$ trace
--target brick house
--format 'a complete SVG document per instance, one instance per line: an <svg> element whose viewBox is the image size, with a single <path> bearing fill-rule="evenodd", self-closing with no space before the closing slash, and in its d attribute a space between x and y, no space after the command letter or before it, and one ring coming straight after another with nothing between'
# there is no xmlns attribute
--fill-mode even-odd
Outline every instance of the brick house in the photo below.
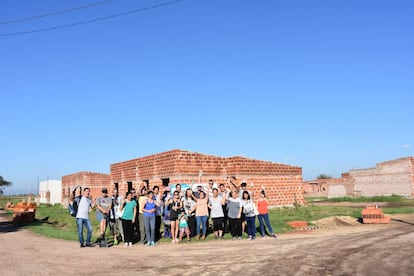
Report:
<svg viewBox="0 0 414 276"><path fill-rule="evenodd" d="M121 162L110 165L110 188L117 187L121 195L133 187L137 189L143 182L149 189L156 185L161 186L167 186L170 184L185 183L189 184L202 183L207 183L210 178L217 184L221 183L226 184L227 178L235 178L237 182L247 182L249 190L253 190L257 196L262 186L265 186L267 197L271 206L278 206L298 204L304 204L302 171L301 167L292 166L284 164L269 162L237 156L231 157L221 157L176 149L169 151Z"/></svg>
<svg viewBox="0 0 414 276"><path fill-rule="evenodd" d="M101 191L104 187L108 188L110 185L110 176L107 174L92 172L80 172L68 175L62 177L62 203L65 207L67 205L69 200L70 194L74 187L78 186L82 187L82 189L86 187L90 188L90 195L94 198L101 195ZM77 193L78 196L79 189Z"/></svg>

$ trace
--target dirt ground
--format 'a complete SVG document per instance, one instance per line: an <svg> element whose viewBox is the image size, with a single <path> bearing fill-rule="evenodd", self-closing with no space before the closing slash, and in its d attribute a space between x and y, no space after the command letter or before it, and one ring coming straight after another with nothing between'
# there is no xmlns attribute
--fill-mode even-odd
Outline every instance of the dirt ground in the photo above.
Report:
<svg viewBox="0 0 414 276"><path fill-rule="evenodd" d="M0 217L0 275L93 275L98 273L104 275L141 275L145 274L180 275L383 275L414 275L414 215L392 215L392 222L387 225L365 225L351 222L346 224L334 217L331 223L325 219L317 230L307 231L298 231L294 233L279 235L277 239L267 238L259 238L253 241L244 240L238 241L225 240L178 244L162 243L154 247L138 245L128 248L121 245L105 248L80 248L78 242L53 239L33 234L27 230L17 229Z"/></svg>

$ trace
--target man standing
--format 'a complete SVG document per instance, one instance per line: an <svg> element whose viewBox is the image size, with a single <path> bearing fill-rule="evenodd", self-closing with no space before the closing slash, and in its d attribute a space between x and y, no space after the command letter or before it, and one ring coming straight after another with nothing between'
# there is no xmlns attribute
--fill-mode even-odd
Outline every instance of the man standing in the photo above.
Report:
<svg viewBox="0 0 414 276"><path fill-rule="evenodd" d="M130 192L132 196L132 200L135 201L136 205L135 219L133 221L133 236L134 242L139 241L139 234L140 236L139 227L139 214L138 216L139 210L139 203L137 194L135 188L131 188Z"/></svg>
<svg viewBox="0 0 414 276"><path fill-rule="evenodd" d="M100 235L99 240L104 240L105 239L105 235L107 224L109 220L109 213L111 209L112 205L112 201L111 197L108 196L108 192L107 188L103 188L102 191L102 196L97 198L96 201L96 217L99 223L100 227Z"/></svg>
<svg viewBox="0 0 414 276"><path fill-rule="evenodd" d="M110 211L109 220L109 224L111 232L113 236L114 241L114 245L117 245L119 241L119 237L123 235L123 231L122 224L120 216L121 211L120 210L120 206L123 201L123 198L118 195L118 190L114 187L113 192L111 199L112 201L112 206Z"/></svg>
<svg viewBox="0 0 414 276"><path fill-rule="evenodd" d="M224 215L224 232L225 234L228 230L228 213L227 206L227 200L222 206L222 207ZM229 196L230 190L227 188L225 186L222 182L219 186L219 195L223 198L227 199Z"/></svg>
<svg viewBox="0 0 414 276"><path fill-rule="evenodd" d="M79 202L78 209L76 217L77 228L78 232L78 236L80 244L80 247L92 247L91 241L92 233L92 227L91 223L89 219L89 208L93 208L94 206L92 199L89 197L90 189L86 187L83 191L82 196ZM86 243L85 245L84 241L83 230L83 226L85 226L87 230Z"/></svg>
<svg viewBox="0 0 414 276"><path fill-rule="evenodd" d="M251 191L248 191L247 188L247 184L246 182L242 182L240 185L239 194L239 198L242 199L243 197L243 192L246 191L248 192L250 197L252 197ZM253 184L250 185L253 187Z"/></svg>
<svg viewBox="0 0 414 276"><path fill-rule="evenodd" d="M138 202L138 210L139 230L140 243L145 244L147 243L147 240L145 234L144 215L144 213L141 207L141 206L145 205L145 202L147 198L147 189L145 185L145 183L142 183L139 189Z"/></svg>

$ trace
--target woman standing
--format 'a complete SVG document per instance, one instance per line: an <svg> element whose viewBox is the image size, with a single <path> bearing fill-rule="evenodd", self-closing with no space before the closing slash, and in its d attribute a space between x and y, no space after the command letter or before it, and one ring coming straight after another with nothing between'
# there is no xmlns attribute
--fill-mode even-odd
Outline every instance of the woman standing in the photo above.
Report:
<svg viewBox="0 0 414 276"><path fill-rule="evenodd" d="M214 239L221 238L223 237L224 223L224 214L222 206L225 204L225 198L223 198L218 194L218 190L217 188L213 188L212 193L212 197L209 198L209 203L208 207L209 207L211 211L210 215L213 221Z"/></svg>
<svg viewBox="0 0 414 276"><path fill-rule="evenodd" d="M199 196L201 197L199 198L194 198L196 202L196 235L197 233L196 238L198 241L200 238L200 225L202 225L202 240L205 240L206 235L207 231L208 210L208 198L206 198L206 195L204 191L201 191Z"/></svg>
<svg viewBox="0 0 414 276"><path fill-rule="evenodd" d="M252 200L249 195L248 191L243 191L242 197L243 197L242 201L243 211L244 215L245 213L245 217L247 225L248 239L253 241L256 237L256 230L255 221L256 217L254 205Z"/></svg>
<svg viewBox="0 0 414 276"><path fill-rule="evenodd" d="M276 238L276 236L273 232L273 229L271 225L269 220L268 209L268 203L265 192L264 188L262 186L262 190L260 192L260 198L257 203L258 207L258 218L260 226L261 234L262 237L265 237L265 223L267 229L270 234L271 237Z"/></svg>
<svg viewBox="0 0 414 276"><path fill-rule="evenodd" d="M193 199L193 193L191 189L190 188L186 190L185 195L183 199L185 213L186 213L188 220L188 225L190 232L190 237L194 237L196 233L196 221L195 217L196 203Z"/></svg>
<svg viewBox="0 0 414 276"><path fill-rule="evenodd" d="M242 212L241 201L236 190L231 191L231 197L227 199L228 215L229 224L230 232L234 240L238 239L242 239L241 222L241 214Z"/></svg>
<svg viewBox="0 0 414 276"><path fill-rule="evenodd" d="M142 204L141 209L143 213L144 222L146 234L147 244L149 246L154 246L155 244L155 214L157 206L155 204L153 191L148 191L147 194L147 198L143 205Z"/></svg>
<svg viewBox="0 0 414 276"><path fill-rule="evenodd" d="M181 199L178 191L176 189L173 194L173 198L172 198L168 200L168 204L170 211L171 232L172 238L172 243L178 243L178 236L179 226L178 219L180 211L183 207L183 203Z"/></svg>
<svg viewBox="0 0 414 276"><path fill-rule="evenodd" d="M135 200L132 200L132 196L131 192L127 192L126 195L125 199L123 203L120 207L120 211L123 212L121 219L122 217L122 222L124 234L124 238L125 246L132 246L133 234L133 223L135 222L136 212L137 212L136 208L137 204Z"/></svg>

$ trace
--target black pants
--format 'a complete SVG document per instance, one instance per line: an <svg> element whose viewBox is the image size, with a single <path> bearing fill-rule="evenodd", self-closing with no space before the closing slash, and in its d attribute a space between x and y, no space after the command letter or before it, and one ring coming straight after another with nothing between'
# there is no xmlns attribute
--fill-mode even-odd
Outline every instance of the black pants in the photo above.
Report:
<svg viewBox="0 0 414 276"><path fill-rule="evenodd" d="M161 224L161 216L156 216L155 219L155 241L156 241L160 240L161 236L161 230L160 232Z"/></svg>
<svg viewBox="0 0 414 276"><path fill-rule="evenodd" d="M223 225L224 223L224 217L220 217L218 218L213 218L213 230L215 231L219 231L224 229Z"/></svg>
<svg viewBox="0 0 414 276"><path fill-rule="evenodd" d="M227 204L223 204L225 205L222 205L223 212L224 214L224 218L223 222L224 232L230 231L229 230L228 221L228 217Z"/></svg>
<svg viewBox="0 0 414 276"><path fill-rule="evenodd" d="M123 219L122 222L123 229L124 233L124 241L127 242L132 242L133 240L133 227L132 220L127 220Z"/></svg>
<svg viewBox="0 0 414 276"><path fill-rule="evenodd" d="M234 218L228 218L229 222L230 232L232 236L233 237L237 237L235 236L241 237L242 235L241 223L241 219L237 218L233 219Z"/></svg>
<svg viewBox="0 0 414 276"><path fill-rule="evenodd" d="M193 237L196 235L196 220L194 215L189 217L188 218L188 223L190 232L190 236Z"/></svg>

